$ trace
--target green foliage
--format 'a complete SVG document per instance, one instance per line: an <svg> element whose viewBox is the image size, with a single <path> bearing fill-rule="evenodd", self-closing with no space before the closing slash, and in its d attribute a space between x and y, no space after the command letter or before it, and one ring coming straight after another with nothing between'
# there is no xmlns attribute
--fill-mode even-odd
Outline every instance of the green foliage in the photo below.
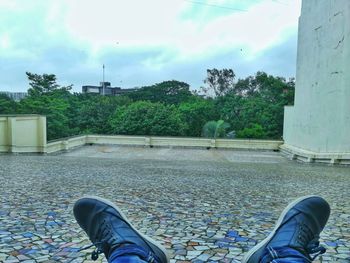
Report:
<svg viewBox="0 0 350 263"><path fill-rule="evenodd" d="M266 134L262 126L258 124L253 124L246 128L245 128L237 133L237 138L247 138L262 139L266 137Z"/></svg>
<svg viewBox="0 0 350 263"><path fill-rule="evenodd" d="M210 121L205 124L202 131L202 136L208 138L214 138L214 139L218 138L222 138L226 137L227 133L227 129L230 128L230 124L226 122L223 120L219 120L217 121Z"/></svg>
<svg viewBox="0 0 350 263"><path fill-rule="evenodd" d="M48 92L51 92L57 90L67 91L71 90L72 86L72 85L66 87L62 87L57 84L56 81L56 76L53 74L42 74L44 75L35 74L28 72L26 72L27 77L29 81L29 84L31 88L28 89L28 92L29 96L38 96Z"/></svg>
<svg viewBox="0 0 350 263"><path fill-rule="evenodd" d="M184 102L179 105L179 111L187 125L186 136L197 137L201 136L203 126L208 120L212 119L216 119L219 117L213 100L197 98L191 102Z"/></svg>
<svg viewBox="0 0 350 263"><path fill-rule="evenodd" d="M233 90L234 86L234 81L235 75L232 69L223 69L219 70L215 68L213 69L208 69L207 72L207 77L204 81L204 83L208 86L203 88L205 92L206 93L210 95L213 93L217 96L222 96Z"/></svg>
<svg viewBox="0 0 350 263"><path fill-rule="evenodd" d="M70 124L75 126L83 133L106 134L112 134L112 128L110 125L109 120L111 116L116 110L118 107L130 104L131 102L129 98L125 97L105 96L82 94L75 94L71 104L75 105L70 109L72 110L76 109L76 111L72 117L70 118L74 121Z"/></svg>
<svg viewBox="0 0 350 263"><path fill-rule="evenodd" d="M193 96L191 92L187 83L171 80L173 81L166 81L150 86L143 87L136 91L129 94L128 95L132 100L137 101L144 101L159 102L169 104L177 104L188 101Z"/></svg>
<svg viewBox="0 0 350 263"><path fill-rule="evenodd" d="M47 135L49 140L51 140L69 136L71 134L69 126L68 111L69 105L68 101L64 98L53 92L49 92L40 96L29 96L21 101L19 104L19 113L28 114L39 114L47 116Z"/></svg>
<svg viewBox="0 0 350 263"><path fill-rule="evenodd" d="M17 113L30 114L39 114L47 116L47 136L48 140L56 139L72 135L73 133L69 125L69 99L71 96L70 92L71 86L66 87L62 87L56 83L56 76L52 74L39 75L26 72L31 88L28 89L29 96L19 102Z"/></svg>
<svg viewBox="0 0 350 263"><path fill-rule="evenodd" d="M233 90L225 96L217 98L217 107L220 111L221 118L230 123L233 129L238 132L255 124L259 124L263 129L267 138L281 138L283 131L283 124L284 106L293 104L294 97L294 80L287 81L282 78L270 76L263 72L259 72L254 76L250 76L247 78L242 80L238 80Z"/></svg>
<svg viewBox="0 0 350 263"><path fill-rule="evenodd" d="M8 95L2 94L0 92L0 114L14 114L16 111L16 102L7 96Z"/></svg>
<svg viewBox="0 0 350 263"><path fill-rule="evenodd" d="M110 124L115 134L140 135L178 136L185 135L186 125L181 118L181 115L174 105L165 105L161 103L155 103L143 101L139 101L127 106L120 107L110 119Z"/></svg>
<svg viewBox="0 0 350 263"><path fill-rule="evenodd" d="M236 94L230 93L225 96L220 97L216 98L215 102L215 106L218 111L219 111L220 117L222 119L229 123L230 123L232 129L237 131L243 129L247 120L243 118L242 113L243 109L245 109L245 107L246 99L235 95Z"/></svg>
<svg viewBox="0 0 350 263"><path fill-rule="evenodd" d="M293 104L294 96L294 80L287 81L282 78L270 76L263 72L259 72L255 75L234 82L235 73L228 69L213 69L207 71L208 76L205 82L210 90L216 94L215 98L204 98L197 94L191 92L187 83L176 81L167 81L150 86L144 87L126 96L106 96L70 93L71 86L64 87L57 84L55 75L51 74L40 75L27 72L30 87L28 91L30 95L18 103L4 95L0 95L0 114L12 114L16 113L31 114L41 114L47 116L47 134L49 140L80 134L94 133L99 134L157 135L162 136L186 136L197 137L202 136L213 138L225 137L229 126L239 138L278 138L282 137L284 106Z"/></svg>

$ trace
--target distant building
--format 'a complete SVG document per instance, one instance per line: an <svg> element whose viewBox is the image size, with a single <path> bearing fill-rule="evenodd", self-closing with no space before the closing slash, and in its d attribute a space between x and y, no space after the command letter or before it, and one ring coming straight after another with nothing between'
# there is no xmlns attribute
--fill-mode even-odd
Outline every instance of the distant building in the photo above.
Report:
<svg viewBox="0 0 350 263"><path fill-rule="evenodd" d="M82 86L82 93L96 94L105 95L111 95L116 96L132 92L136 90L137 89L123 89L119 87L111 87L111 83L109 82L101 82L99 86L95 86L87 85Z"/></svg>
<svg viewBox="0 0 350 263"><path fill-rule="evenodd" d="M28 93L26 92L12 92L4 91L0 91L0 94L2 94L6 95L10 98L16 101L19 101L23 99L27 96L28 96Z"/></svg>

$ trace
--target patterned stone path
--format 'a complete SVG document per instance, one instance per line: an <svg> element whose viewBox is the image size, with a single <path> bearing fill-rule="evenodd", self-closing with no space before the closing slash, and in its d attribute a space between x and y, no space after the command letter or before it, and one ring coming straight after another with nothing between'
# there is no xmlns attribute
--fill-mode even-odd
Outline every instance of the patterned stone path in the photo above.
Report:
<svg viewBox="0 0 350 263"><path fill-rule="evenodd" d="M326 198L331 205L332 213L328 224L322 235L322 242L328 249L327 253L316 262L350 262L350 167L313 166L294 163L285 160L278 162L243 162L228 158L224 161L216 160L212 161L196 159L185 161L176 158L172 161L167 158L161 160L149 158L145 159L138 155L130 155L126 158L101 158L97 154L94 158L84 157L75 153L56 156L18 156L0 155L0 262L90 262L90 254L77 251L82 247L90 243L76 223L72 214L72 207L75 199L88 194L99 195L112 200L120 206L137 228L163 243L169 250L173 262L240 262L244 253L269 233L283 208L293 199L302 195L317 194ZM159 149L148 149L147 156L157 155ZM106 262L102 255L97 262ZM229 157L229 151L222 154ZM265 153L260 153L262 161ZM186 155L188 150L181 150ZM276 152L276 160L280 158Z"/></svg>

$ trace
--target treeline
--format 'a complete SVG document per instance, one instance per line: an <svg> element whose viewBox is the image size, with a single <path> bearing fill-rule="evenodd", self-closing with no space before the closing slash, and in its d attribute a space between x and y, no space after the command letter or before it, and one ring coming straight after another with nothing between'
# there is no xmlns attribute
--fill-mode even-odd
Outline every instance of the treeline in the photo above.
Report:
<svg viewBox="0 0 350 263"><path fill-rule="evenodd" d="M47 116L47 135L49 140L82 134L113 134L136 135L181 136L197 137L201 136L212 137L264 138L279 139L282 135L284 106L293 104L294 96L294 80L287 81L283 78L271 76L259 71L256 75L234 81L235 76L232 70L226 69L221 70L213 69L208 70L204 88L199 91L191 91L187 83L176 81L167 81L150 86L143 87L134 92L121 96L103 96L91 94L71 93L71 86L64 87L57 84L55 75L49 74L40 75L27 73L29 81L28 97L17 103L6 96L0 94L0 114L41 114Z"/></svg>

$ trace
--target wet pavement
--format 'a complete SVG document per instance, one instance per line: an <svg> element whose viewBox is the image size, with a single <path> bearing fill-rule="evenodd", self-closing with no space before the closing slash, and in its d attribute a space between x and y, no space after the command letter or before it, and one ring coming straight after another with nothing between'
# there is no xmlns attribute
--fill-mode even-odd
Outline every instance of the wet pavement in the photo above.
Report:
<svg viewBox="0 0 350 263"><path fill-rule="evenodd" d="M319 262L350 262L350 167L335 167L300 164L287 160L278 153L270 152L228 151L190 149L144 148L97 146L87 146L72 152L54 156L0 155L0 262L90 262L89 251L79 252L78 249L90 243L75 221L72 212L72 207L76 199L85 195L98 195L112 200L121 208L138 229L161 242L168 248L173 262L240 262L245 252L268 234L283 208L291 201L300 196L314 194L323 196L331 204L332 212L329 222L321 236L322 244L328 248L327 253L319 258ZM97 262L106 261L102 255Z"/></svg>

